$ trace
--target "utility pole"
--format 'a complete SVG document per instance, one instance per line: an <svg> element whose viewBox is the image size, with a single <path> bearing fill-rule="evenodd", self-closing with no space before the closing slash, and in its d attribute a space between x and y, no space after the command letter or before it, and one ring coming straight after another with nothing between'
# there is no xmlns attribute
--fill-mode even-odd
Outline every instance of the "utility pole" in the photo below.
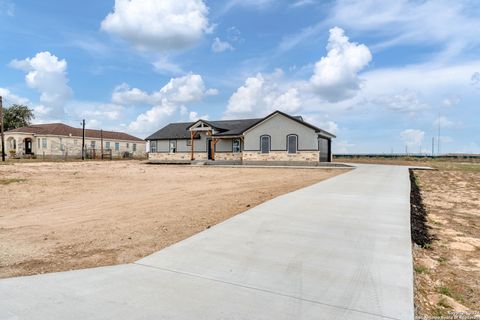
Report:
<svg viewBox="0 0 480 320"><path fill-rule="evenodd" d="M104 155L103 142L103 129L100 130L101 138L101 159L103 160Z"/></svg>
<svg viewBox="0 0 480 320"><path fill-rule="evenodd" d="M85 119L83 119L82 122L82 160L85 160Z"/></svg>
<svg viewBox="0 0 480 320"><path fill-rule="evenodd" d="M1 144L2 162L6 161L5 160L5 146L4 135L3 110L3 105L2 96L0 96L0 126Z"/></svg>
<svg viewBox="0 0 480 320"><path fill-rule="evenodd" d="M441 131L441 117L440 117L441 115L439 111L438 120L438 131L437 148L437 156L440 156L440 147Z"/></svg>
<svg viewBox="0 0 480 320"><path fill-rule="evenodd" d="M432 137L432 158L434 155L434 137Z"/></svg>

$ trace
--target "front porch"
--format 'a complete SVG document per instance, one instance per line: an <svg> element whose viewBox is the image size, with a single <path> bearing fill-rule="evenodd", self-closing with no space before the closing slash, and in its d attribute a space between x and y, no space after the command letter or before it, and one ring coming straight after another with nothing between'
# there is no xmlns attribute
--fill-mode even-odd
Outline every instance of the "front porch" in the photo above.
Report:
<svg viewBox="0 0 480 320"><path fill-rule="evenodd" d="M33 144L34 139L33 135L31 136L18 135L14 136L7 136L5 140L5 152L8 157L13 158L30 158L35 156L34 149L34 142Z"/></svg>

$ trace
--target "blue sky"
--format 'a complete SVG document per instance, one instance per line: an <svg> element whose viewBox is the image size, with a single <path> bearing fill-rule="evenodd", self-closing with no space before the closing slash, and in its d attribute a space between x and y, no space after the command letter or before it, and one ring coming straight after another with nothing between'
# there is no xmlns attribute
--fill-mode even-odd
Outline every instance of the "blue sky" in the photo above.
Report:
<svg viewBox="0 0 480 320"><path fill-rule="evenodd" d="M12 103L25 103L35 110L36 122L60 121L77 126L84 117L89 127L126 131L143 138L169 122L208 119L259 117L278 109L303 116L307 120L338 135L333 150L340 153L395 152L430 152L432 137L438 138L438 122L441 128L441 152L480 152L479 98L480 94L480 4L476 1L396 1L232 0L224 1L178 0L54 1L0 0L0 92L7 106Z"/></svg>

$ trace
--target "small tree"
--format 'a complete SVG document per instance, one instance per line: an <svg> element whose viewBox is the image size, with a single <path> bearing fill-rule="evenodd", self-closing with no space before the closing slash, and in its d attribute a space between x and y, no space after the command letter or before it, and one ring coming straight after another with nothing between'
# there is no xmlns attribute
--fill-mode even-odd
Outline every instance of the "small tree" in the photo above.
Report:
<svg viewBox="0 0 480 320"><path fill-rule="evenodd" d="M14 104L9 107L5 109L4 116L4 127L6 131L15 129L21 127L30 125L31 121L34 117L33 110L27 106L23 105Z"/></svg>

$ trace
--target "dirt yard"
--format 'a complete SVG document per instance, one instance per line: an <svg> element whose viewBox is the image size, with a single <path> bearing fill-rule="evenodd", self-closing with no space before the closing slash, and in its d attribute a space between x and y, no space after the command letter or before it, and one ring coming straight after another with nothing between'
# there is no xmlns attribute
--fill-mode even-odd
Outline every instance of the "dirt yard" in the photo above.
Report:
<svg viewBox="0 0 480 320"><path fill-rule="evenodd" d="M147 165L136 161L108 161L110 162L20 163L0 166L0 277L26 275L131 262L188 237L274 197L315 183L345 172L345 170L323 169L233 168Z"/></svg>
<svg viewBox="0 0 480 320"><path fill-rule="evenodd" d="M423 201L427 214L427 226L433 241L422 247L414 245L415 299L416 313L417 317L439 316L452 317L451 312L463 312L466 316L461 319L480 319L480 162L471 160L458 160L454 161L399 159L395 160L383 159L364 159L352 159L349 162L396 164L431 166L439 170L433 171L415 170L414 174L420 188ZM344 162L342 158L338 162Z"/></svg>

